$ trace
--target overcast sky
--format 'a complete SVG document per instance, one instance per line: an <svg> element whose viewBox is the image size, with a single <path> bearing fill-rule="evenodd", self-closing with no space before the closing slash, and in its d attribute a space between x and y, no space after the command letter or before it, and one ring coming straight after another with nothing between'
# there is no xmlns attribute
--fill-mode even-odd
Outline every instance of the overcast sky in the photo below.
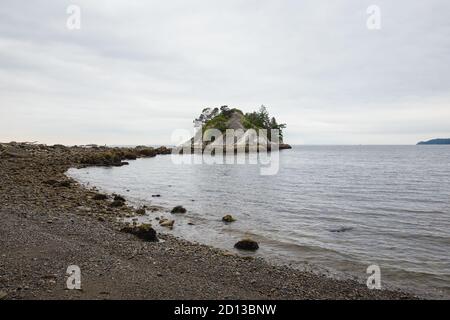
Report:
<svg viewBox="0 0 450 320"><path fill-rule="evenodd" d="M191 128L193 120L204 107L226 105L250 111L264 104L279 121L286 123L285 141L294 144L409 144L436 137L450 137L450 0L411 1L401 0L282 1L278 0L176 1L42 1L0 0L0 141L37 141L50 144L169 144L174 129ZM65 11L71 3L81 7L81 30L69 30L65 24L69 15ZM381 8L381 30L369 30L366 25L368 17L366 10L373 3Z"/></svg>

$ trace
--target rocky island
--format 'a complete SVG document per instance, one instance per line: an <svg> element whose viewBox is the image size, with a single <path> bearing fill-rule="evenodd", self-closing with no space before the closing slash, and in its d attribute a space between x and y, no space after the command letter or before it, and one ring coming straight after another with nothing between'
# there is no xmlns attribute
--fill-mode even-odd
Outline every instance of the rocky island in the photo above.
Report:
<svg viewBox="0 0 450 320"><path fill-rule="evenodd" d="M230 149L236 152L260 151L260 146L269 151L272 150L292 149L290 145L283 142L283 130L287 126L284 124L279 124L275 117L270 117L269 113L263 104L258 111L246 113L237 108L230 108L226 106L211 108L204 108L199 117L194 120L195 127L199 129L195 137L178 147L181 153L181 148L189 147L193 150L198 147L205 151L207 147L211 149L216 148L223 148L224 152ZM276 133L276 137L271 135Z"/></svg>

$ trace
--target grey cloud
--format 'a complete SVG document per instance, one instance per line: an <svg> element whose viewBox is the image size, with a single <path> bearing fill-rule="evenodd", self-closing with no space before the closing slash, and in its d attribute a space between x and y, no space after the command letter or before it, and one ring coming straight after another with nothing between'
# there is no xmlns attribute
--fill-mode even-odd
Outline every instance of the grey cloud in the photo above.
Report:
<svg viewBox="0 0 450 320"><path fill-rule="evenodd" d="M77 1L82 10L82 30L69 32L66 27L66 8L71 1L17 1L3 0L0 15L0 140L39 140L50 143L118 143L169 143L172 130L178 128L190 128L192 120L204 106L218 106L226 104L249 110L265 103L271 113L288 125L285 136L290 143L413 143L423 135L450 134L450 96L448 88L450 81L450 2L443 0L411 3L407 1L374 1L381 8L382 28L379 32L366 29L366 9L373 1L231 1L223 2L201 1ZM72 129L66 131L60 123L68 123Z"/></svg>

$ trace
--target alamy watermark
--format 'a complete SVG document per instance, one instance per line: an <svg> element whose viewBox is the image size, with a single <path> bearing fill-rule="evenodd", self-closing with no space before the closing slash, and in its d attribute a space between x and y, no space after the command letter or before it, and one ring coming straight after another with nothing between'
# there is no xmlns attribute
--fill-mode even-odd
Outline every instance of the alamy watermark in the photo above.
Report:
<svg viewBox="0 0 450 320"><path fill-rule="evenodd" d="M66 25L69 30L77 30L81 29L81 10L80 6L76 5L69 5L66 10L66 13L69 15L66 22Z"/></svg>
<svg viewBox="0 0 450 320"><path fill-rule="evenodd" d="M379 266L377 265L371 265L367 268L366 273L370 275L367 280L366 284L369 289L381 289L381 271Z"/></svg>
<svg viewBox="0 0 450 320"><path fill-rule="evenodd" d="M198 129L193 132L186 130L179 129L174 131L172 135L172 142L178 147L172 148L172 162L176 164L205 164L209 165L220 164L248 164L259 165L260 175L274 175L278 173L279 169L279 151L281 143L280 136L280 131L277 129L266 130L268 129L249 129L245 131L242 129L227 129L222 131L214 128L203 130L201 125Z"/></svg>
<svg viewBox="0 0 450 320"><path fill-rule="evenodd" d="M77 290L81 290L81 270L79 266L75 265L71 265L67 268L66 273L68 276L66 283L66 285L67 289L72 290L76 289Z"/></svg>
<svg viewBox="0 0 450 320"><path fill-rule="evenodd" d="M380 30L381 28L381 10L379 6L375 5L371 5L367 8L366 12L369 16L366 21L366 25L369 30Z"/></svg>

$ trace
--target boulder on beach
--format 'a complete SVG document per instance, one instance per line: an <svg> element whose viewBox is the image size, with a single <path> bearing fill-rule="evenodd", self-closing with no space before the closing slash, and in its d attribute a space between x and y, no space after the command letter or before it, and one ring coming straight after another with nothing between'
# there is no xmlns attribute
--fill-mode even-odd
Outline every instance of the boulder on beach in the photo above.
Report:
<svg viewBox="0 0 450 320"><path fill-rule="evenodd" d="M69 180L63 180L61 181L53 179L50 179L43 182L48 185L50 185L56 187L70 187L71 184Z"/></svg>
<svg viewBox="0 0 450 320"><path fill-rule="evenodd" d="M93 197L93 200L104 200L108 199L108 196L104 194L97 193L97 195L96 193Z"/></svg>
<svg viewBox="0 0 450 320"><path fill-rule="evenodd" d="M233 222L237 220L231 215L225 215L222 219L222 221L231 223L232 222Z"/></svg>
<svg viewBox="0 0 450 320"><path fill-rule="evenodd" d="M112 207L121 207L125 205L125 202L120 200L115 200L109 205Z"/></svg>
<svg viewBox="0 0 450 320"><path fill-rule="evenodd" d="M158 240L156 231L152 228L151 224L140 224L142 225L134 226L126 226L121 229L122 232L124 232L132 234L143 240L148 241L156 242L160 240Z"/></svg>
<svg viewBox="0 0 450 320"><path fill-rule="evenodd" d="M126 201L125 198L119 195L114 195L114 200L116 201L120 201L124 202Z"/></svg>
<svg viewBox="0 0 450 320"><path fill-rule="evenodd" d="M185 213L188 211L183 207L181 206L178 206L174 207L171 211L171 213Z"/></svg>
<svg viewBox="0 0 450 320"><path fill-rule="evenodd" d="M249 239L244 239L239 241L233 246L236 248L241 250L254 251L258 249L259 247L258 243L256 241Z"/></svg>

